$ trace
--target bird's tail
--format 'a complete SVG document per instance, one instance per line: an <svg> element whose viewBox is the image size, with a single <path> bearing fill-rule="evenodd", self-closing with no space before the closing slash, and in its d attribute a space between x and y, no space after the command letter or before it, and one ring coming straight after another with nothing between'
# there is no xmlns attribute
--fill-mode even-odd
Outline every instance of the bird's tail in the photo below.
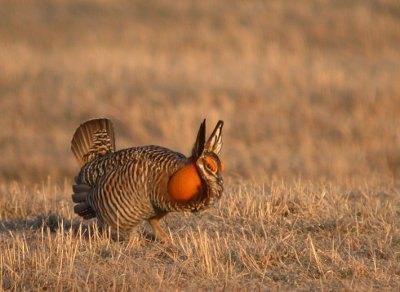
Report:
<svg viewBox="0 0 400 292"><path fill-rule="evenodd" d="M71 143L71 149L79 164L82 166L96 158L115 151L115 142L113 126L111 120L104 118L100 118L98 119L93 119L85 122L78 127L73 136Z"/></svg>

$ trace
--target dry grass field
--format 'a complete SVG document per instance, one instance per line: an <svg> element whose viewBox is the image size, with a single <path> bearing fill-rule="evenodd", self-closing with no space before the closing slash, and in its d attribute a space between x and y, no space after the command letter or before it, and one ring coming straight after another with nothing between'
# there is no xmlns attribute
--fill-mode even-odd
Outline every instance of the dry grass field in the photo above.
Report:
<svg viewBox="0 0 400 292"><path fill-rule="evenodd" d="M396 0L220 1L166 1L48 0L26 1L0 0L0 286L5 290L254 290L400 290L400 2ZM215 207L198 214L169 214L163 224L170 232L173 244L167 245L149 239L150 228L145 224L139 226L130 240L119 240L97 233L96 222L82 222L73 214L70 185L78 167L69 149L73 131L83 120L104 115L114 121L119 149L135 145L157 144L189 154L200 122L206 117L211 125L221 118L225 121L222 157L226 168L224 197Z"/></svg>

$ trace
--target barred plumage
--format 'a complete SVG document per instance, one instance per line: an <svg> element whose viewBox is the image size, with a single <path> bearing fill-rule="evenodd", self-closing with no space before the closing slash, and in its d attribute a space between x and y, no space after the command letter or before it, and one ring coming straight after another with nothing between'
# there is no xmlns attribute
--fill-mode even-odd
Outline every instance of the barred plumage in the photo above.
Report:
<svg viewBox="0 0 400 292"><path fill-rule="evenodd" d="M198 211L208 207L221 197L223 190L223 181L221 175L223 166L218 156L222 146L222 130L223 122L219 121L209 139L205 143L205 119L200 127L191 157L186 157L182 154L159 146L148 146L136 147L115 151L114 133L111 121L107 119L97 119L88 121L80 126L75 133L71 144L71 148L77 159L83 165L74 182L72 199L76 204L74 209L76 213L86 219L97 217L100 224L109 226L122 232L128 232L141 221L148 220L157 236L166 241L167 236L160 227L158 221L169 212L176 211Z"/></svg>

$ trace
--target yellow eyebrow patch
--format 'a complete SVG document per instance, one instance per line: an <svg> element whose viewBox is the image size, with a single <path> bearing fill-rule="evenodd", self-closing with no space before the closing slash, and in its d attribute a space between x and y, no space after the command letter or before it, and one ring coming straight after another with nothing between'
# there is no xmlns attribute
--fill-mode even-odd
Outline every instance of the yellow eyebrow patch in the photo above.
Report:
<svg viewBox="0 0 400 292"><path fill-rule="evenodd" d="M209 169L211 169L214 173L217 169L217 165L215 161L215 160L210 157L206 157L205 160L206 163Z"/></svg>

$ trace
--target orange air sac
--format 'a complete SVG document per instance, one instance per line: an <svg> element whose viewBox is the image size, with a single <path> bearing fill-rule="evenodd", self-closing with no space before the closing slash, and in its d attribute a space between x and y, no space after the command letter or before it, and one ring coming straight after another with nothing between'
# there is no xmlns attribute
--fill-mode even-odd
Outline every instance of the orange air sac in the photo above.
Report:
<svg viewBox="0 0 400 292"><path fill-rule="evenodd" d="M188 201L194 197L200 192L201 188L201 180L198 172L196 167L194 163L189 164L183 167L174 174L171 178L168 183L168 192L172 200L179 201Z"/></svg>

